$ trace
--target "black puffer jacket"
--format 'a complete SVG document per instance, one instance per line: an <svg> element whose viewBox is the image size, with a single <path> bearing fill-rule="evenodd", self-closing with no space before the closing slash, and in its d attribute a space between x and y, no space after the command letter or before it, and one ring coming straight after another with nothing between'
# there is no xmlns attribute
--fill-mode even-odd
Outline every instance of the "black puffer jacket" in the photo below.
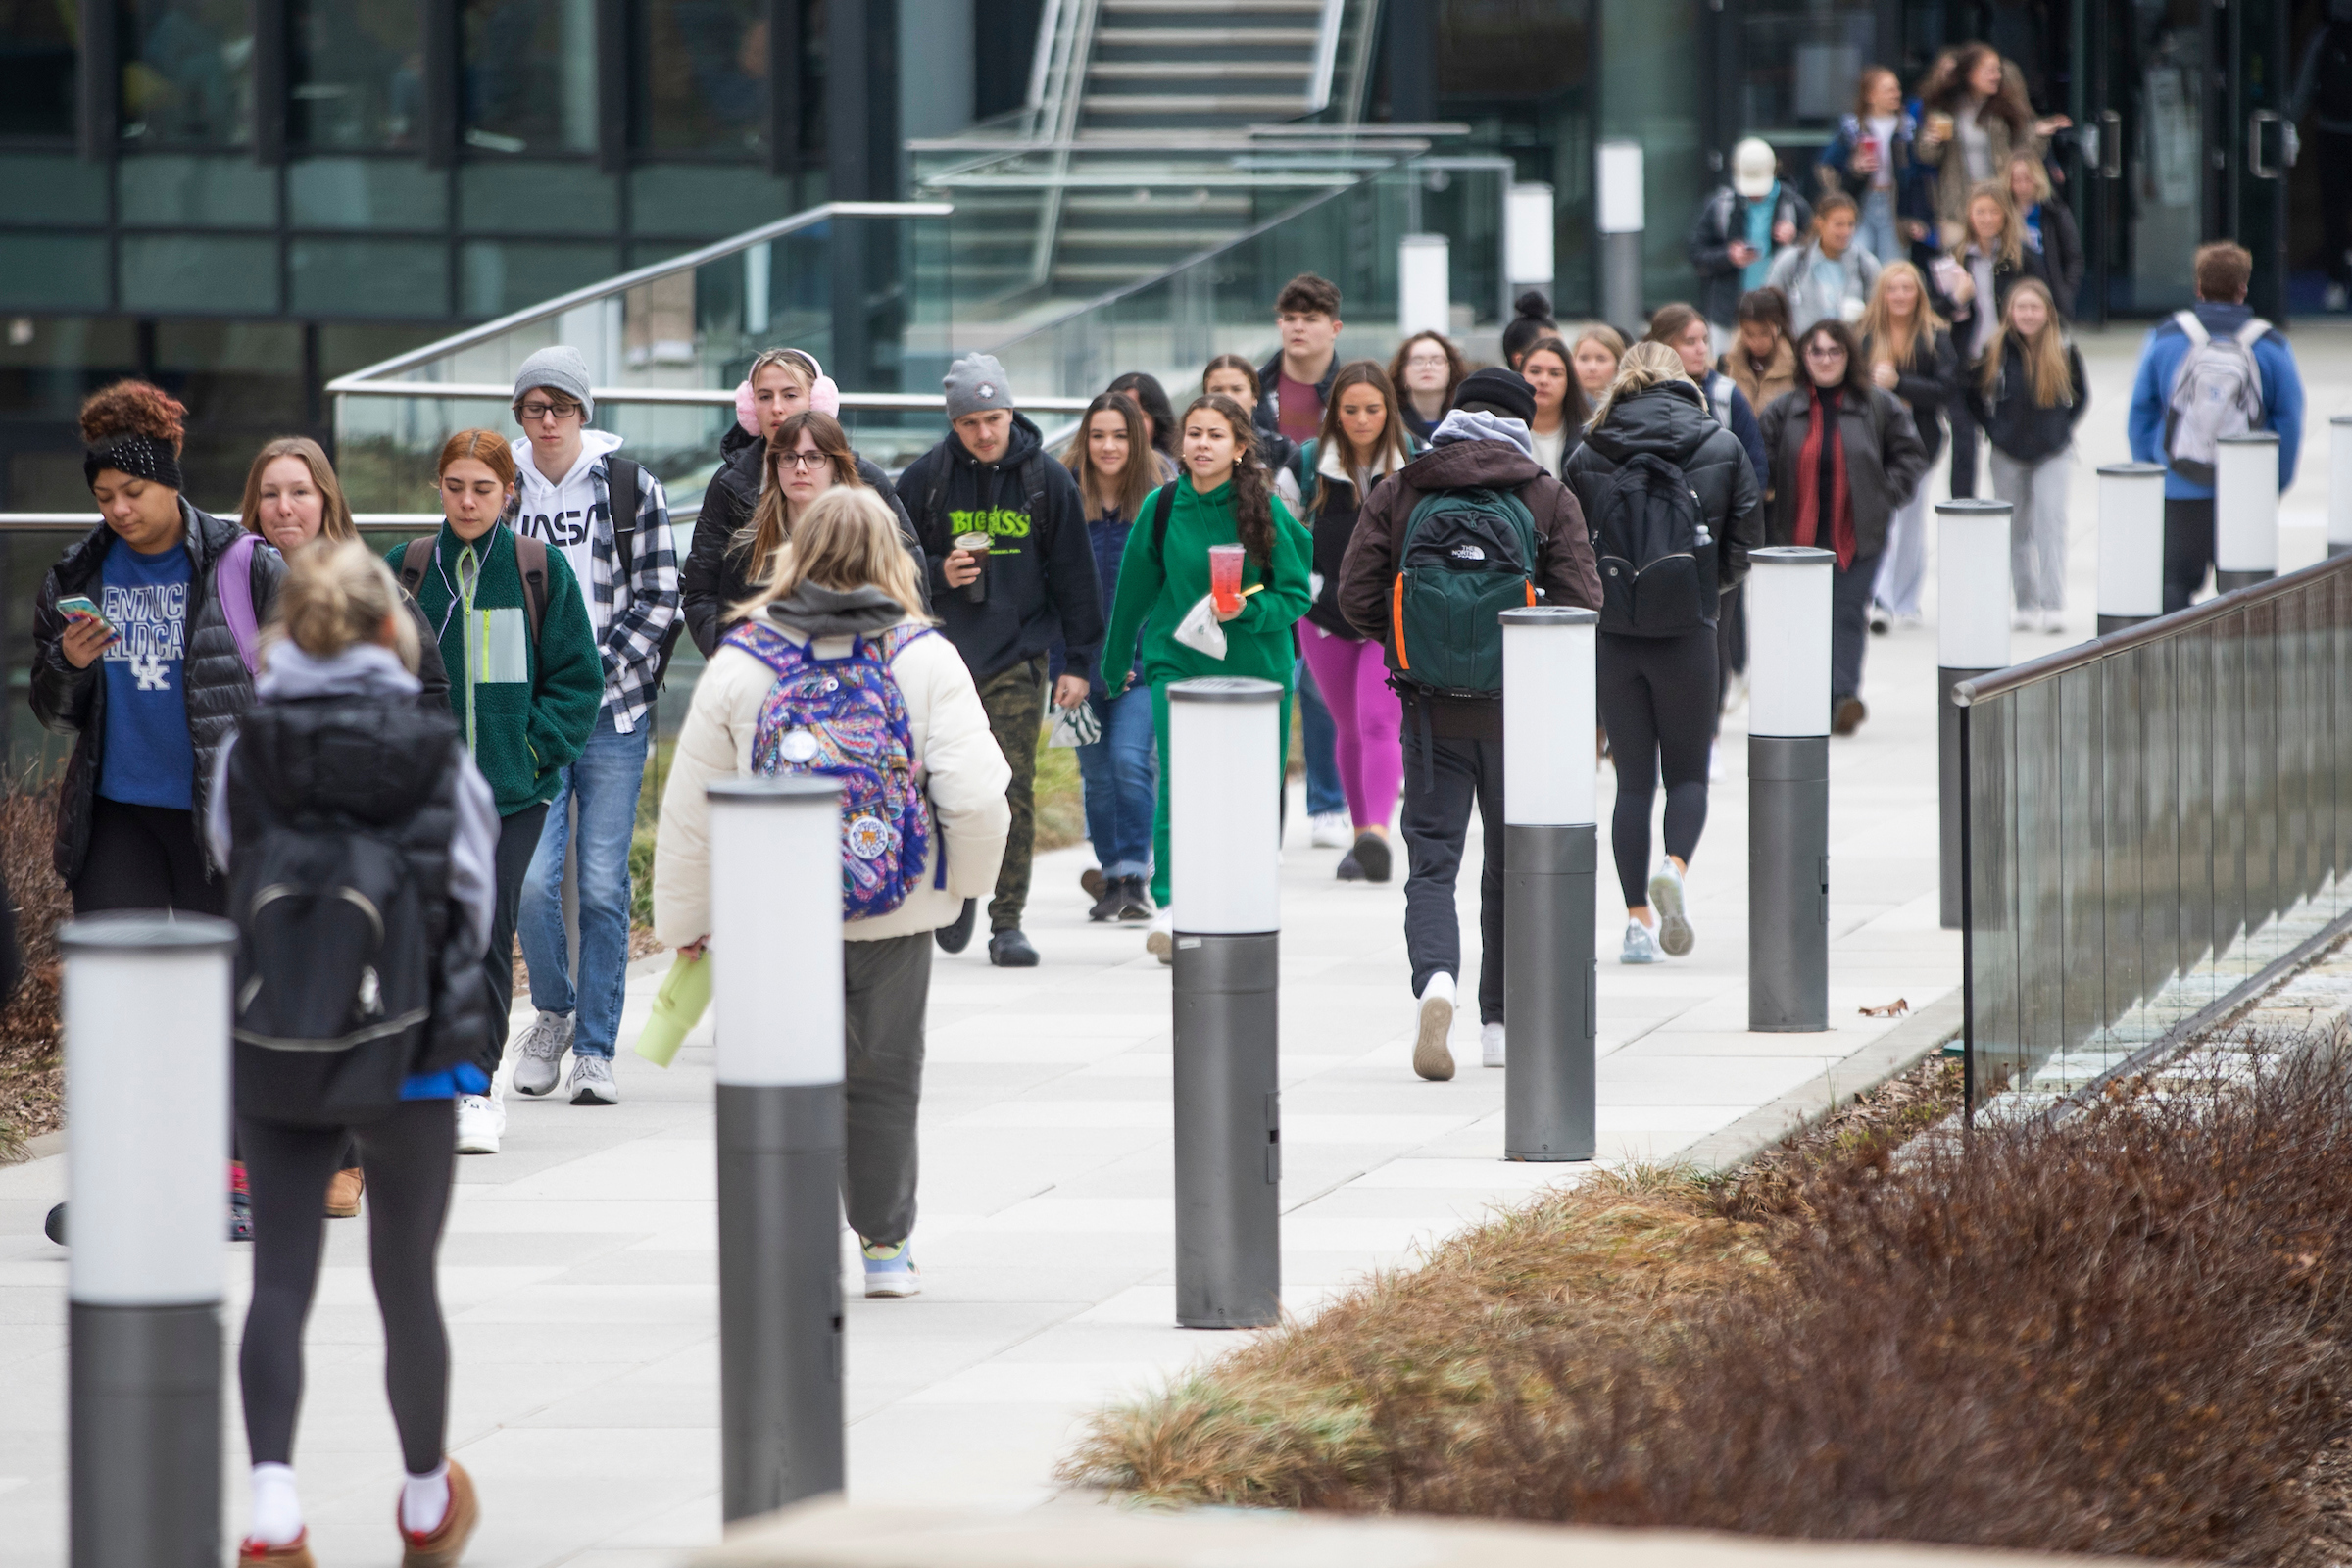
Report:
<svg viewBox="0 0 2352 1568"><path fill-rule="evenodd" d="M1750 455L1742 442L1720 423L1698 388L1689 380L1675 380L1621 398L1564 462L1564 479L1577 498L1587 521L1598 517L1600 504L1618 467L1639 454L1650 453L1680 467L1697 496L1705 522L1717 540L1718 593L1735 588L1747 574L1749 551L1763 544L1763 503Z"/></svg>
<svg viewBox="0 0 2352 1568"><path fill-rule="evenodd" d="M34 612L34 652L29 680L31 708L43 725L54 732L77 736L61 794L53 854L54 868L70 886L76 880L88 849L92 806L102 763L105 689L102 659L77 671L64 659L61 641L68 621L58 609L59 599L75 595L99 596L104 556L118 536L103 522L68 550L42 582ZM183 500L179 504L192 571L183 675L190 737L194 750L193 823L209 874L220 875L201 829L219 749L253 700L253 686L214 587L213 572L222 554L244 532L237 523L199 512ZM274 548L263 547L252 555L251 591L257 625L269 622L286 566Z"/></svg>
<svg viewBox="0 0 2352 1568"><path fill-rule="evenodd" d="M2014 331L2004 331L1996 346L2001 357L1998 377L1988 395L1979 374L1971 374L1966 390L1967 406L1994 450L2019 463L2034 464L2065 450L2072 442L2074 429L2085 411L2089 398L2085 368L2078 349L2070 340L2066 348L2071 385L2059 402L2044 408L2035 402L2024 361L2023 347Z"/></svg>
<svg viewBox="0 0 2352 1568"><path fill-rule="evenodd" d="M680 573L681 608L689 634L706 659L712 655L724 630L725 608L750 596L749 551L729 553L727 545L752 519L761 489L764 441L732 422L721 440L722 463L707 486L693 531L690 552ZM856 462L859 477L883 498L897 518L901 540L914 560L918 580L928 583L924 553L905 507L886 472L860 456Z"/></svg>
<svg viewBox="0 0 2352 1568"><path fill-rule="evenodd" d="M1960 362L1950 332L1939 327L1931 335L1915 332L1908 361L1894 363L1897 380L1892 393L1910 408L1917 433L1931 466L1940 452L1944 434L1943 418L1946 408L1960 397ZM1875 359L1877 347L1866 339L1863 344L1865 360Z"/></svg>

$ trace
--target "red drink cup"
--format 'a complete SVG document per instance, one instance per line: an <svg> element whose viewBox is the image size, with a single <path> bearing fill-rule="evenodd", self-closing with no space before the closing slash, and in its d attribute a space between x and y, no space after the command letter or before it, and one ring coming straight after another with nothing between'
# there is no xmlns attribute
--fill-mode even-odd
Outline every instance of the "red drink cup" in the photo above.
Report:
<svg viewBox="0 0 2352 1568"><path fill-rule="evenodd" d="M1239 608L1241 596L1243 565L1245 552L1242 544L1216 544L1208 548L1211 590L1216 609L1222 613L1230 614Z"/></svg>

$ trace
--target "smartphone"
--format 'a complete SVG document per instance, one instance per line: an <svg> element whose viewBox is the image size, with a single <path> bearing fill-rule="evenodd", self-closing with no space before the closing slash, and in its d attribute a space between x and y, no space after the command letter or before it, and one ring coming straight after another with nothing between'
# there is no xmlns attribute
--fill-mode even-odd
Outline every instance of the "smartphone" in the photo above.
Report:
<svg viewBox="0 0 2352 1568"><path fill-rule="evenodd" d="M57 607L60 612L71 618L85 618L97 621L102 625L108 624L94 602L85 596L77 595L60 599Z"/></svg>

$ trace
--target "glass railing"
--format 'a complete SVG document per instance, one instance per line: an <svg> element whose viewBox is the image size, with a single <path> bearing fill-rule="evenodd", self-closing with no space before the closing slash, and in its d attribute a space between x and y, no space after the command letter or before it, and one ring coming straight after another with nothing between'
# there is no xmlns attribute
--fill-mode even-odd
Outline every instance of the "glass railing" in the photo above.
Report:
<svg viewBox="0 0 2352 1568"><path fill-rule="evenodd" d="M2352 556L2340 558L1956 688L1961 703L1966 808L1965 1002L1971 1109L2001 1100L2026 1108L2073 1095L2220 1020L2263 985L2266 970L2300 957L2352 922Z"/></svg>

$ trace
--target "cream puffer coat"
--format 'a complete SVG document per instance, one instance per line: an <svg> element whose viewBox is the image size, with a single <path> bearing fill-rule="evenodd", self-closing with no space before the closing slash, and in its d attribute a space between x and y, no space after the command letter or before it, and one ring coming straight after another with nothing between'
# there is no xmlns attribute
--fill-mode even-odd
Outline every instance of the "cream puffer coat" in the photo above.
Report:
<svg viewBox="0 0 2352 1568"><path fill-rule="evenodd" d="M916 636L901 648L890 666L907 705L914 752L934 811L935 844L945 841L948 886L936 888L930 875L889 914L844 925L847 940L877 940L929 932L957 918L964 899L992 897L1009 829L1008 765L996 742L967 667L945 636ZM775 682L772 669L741 648L721 645L697 685L663 795L655 858L654 907L656 935L673 948L710 934L708 786L712 780L747 775L760 706ZM821 659L847 656L851 637L819 636L815 649ZM800 644L809 641L806 632L770 606L770 624Z"/></svg>

